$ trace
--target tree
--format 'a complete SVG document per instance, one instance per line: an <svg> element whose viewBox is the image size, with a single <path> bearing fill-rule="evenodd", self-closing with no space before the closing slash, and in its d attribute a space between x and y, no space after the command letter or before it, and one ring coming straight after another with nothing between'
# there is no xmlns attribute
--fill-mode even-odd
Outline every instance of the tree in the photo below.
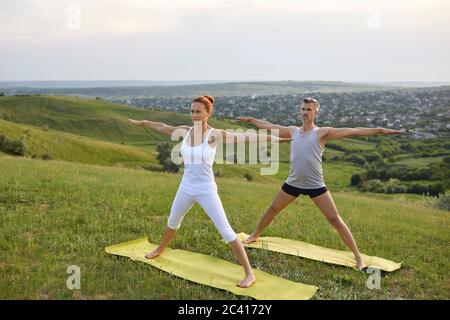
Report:
<svg viewBox="0 0 450 320"><path fill-rule="evenodd" d="M369 162L373 162L378 161L382 159L381 155L377 152L373 152L371 153L370 153L366 155L364 155L364 158Z"/></svg>
<svg viewBox="0 0 450 320"><path fill-rule="evenodd" d="M166 158L162 163L164 171L172 173L177 173L179 170L179 165L174 164L170 158Z"/></svg>
<svg viewBox="0 0 450 320"><path fill-rule="evenodd" d="M364 165L366 163L366 159L362 156L358 154L353 154L347 157L346 158L347 161L360 165Z"/></svg>
<svg viewBox="0 0 450 320"><path fill-rule="evenodd" d="M167 172L176 173L180 170L180 166L172 162L171 157L171 151L172 147L170 143L168 142L164 142L158 144L156 149L158 153L157 156L157 160L159 160L159 163L163 166L163 170Z"/></svg>
<svg viewBox="0 0 450 320"><path fill-rule="evenodd" d="M439 197L440 194L444 194L445 193L445 189L443 184L441 183L436 183L429 185L428 189L430 197L431 196Z"/></svg>
<svg viewBox="0 0 450 320"><path fill-rule="evenodd" d="M354 174L353 176L352 174L351 180L351 184L352 186L356 186L360 185L363 181L362 176L359 174Z"/></svg>
<svg viewBox="0 0 450 320"><path fill-rule="evenodd" d="M156 151L158 152L157 156L157 160L162 164L165 159L170 157L171 153L171 148L170 143L166 142L162 142L164 143L158 143L157 146Z"/></svg>

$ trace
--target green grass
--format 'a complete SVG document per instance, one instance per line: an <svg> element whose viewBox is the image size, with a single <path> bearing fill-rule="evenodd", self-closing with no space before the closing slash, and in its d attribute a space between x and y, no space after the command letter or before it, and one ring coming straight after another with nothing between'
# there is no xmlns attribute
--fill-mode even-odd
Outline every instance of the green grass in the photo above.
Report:
<svg viewBox="0 0 450 320"><path fill-rule="evenodd" d="M49 130L27 125L22 125L6 121L0 119L0 133L11 139L16 139L23 137L26 148L25 156L36 158L43 158L44 155L49 155L51 159L55 159L69 161L84 163L107 165L119 165L131 167L141 166L147 168L159 169L155 154L141 149L129 146L107 142L95 139L54 130Z"/></svg>
<svg viewBox="0 0 450 320"><path fill-rule="evenodd" d="M122 143L143 146L154 144L165 139L164 136L148 128L136 127L128 123L128 118L143 119L152 119L158 121L170 119L173 124L182 122L189 119L187 116L158 112L154 112L127 107L100 100L87 99L70 97L25 96L27 97L0 97L0 117L10 121L63 131L116 143Z"/></svg>
<svg viewBox="0 0 450 320"><path fill-rule="evenodd" d="M417 158L413 158L405 159L395 162L396 165L405 165L411 168L417 168L426 167L431 163L437 163L442 162L445 156L438 156L440 157L435 157Z"/></svg>
<svg viewBox="0 0 450 320"><path fill-rule="evenodd" d="M171 125L192 124L189 113L184 114L180 113L147 110L134 108L101 100L74 97L56 96L9 96L0 98L0 118L9 121L62 131L116 143L122 143L142 147L154 146L159 142L167 140L167 136L145 127L139 127L129 124L128 118L143 119L164 122ZM241 127L237 122L228 120L219 121L212 117L209 122L212 127L223 129Z"/></svg>
<svg viewBox="0 0 450 320"><path fill-rule="evenodd" d="M376 148L377 144L372 142L362 140L353 138L346 138L348 139L336 140L330 141L330 143L343 147L348 150L355 151L376 151Z"/></svg>
<svg viewBox="0 0 450 320"><path fill-rule="evenodd" d="M106 254L103 248L109 245L146 236L154 243L159 242L181 176L140 170L54 161L35 160L1 155L0 160L0 252L0 299L244 299L227 292L179 279L145 264ZM404 266L396 272L382 275L381 290L370 290L365 287L368 275L352 269L261 250L248 250L252 265L272 274L295 281L316 285L320 288L313 299L449 299L449 244L450 238L448 213L422 206L419 201L399 201L394 197L383 197L352 192L334 192L334 198L342 216L352 230L362 252L402 262ZM279 188L279 182L250 183L232 179L222 178L217 180L220 195L231 224L236 231L251 232L262 212L266 209ZM304 196L288 207L266 231L265 235L297 239L324 246L343 249L345 245L310 200ZM195 251L235 262L228 246L222 242L212 223L196 204L186 217L178 235L171 247ZM74 264L81 268L81 290L68 290L66 286L66 268Z"/></svg>

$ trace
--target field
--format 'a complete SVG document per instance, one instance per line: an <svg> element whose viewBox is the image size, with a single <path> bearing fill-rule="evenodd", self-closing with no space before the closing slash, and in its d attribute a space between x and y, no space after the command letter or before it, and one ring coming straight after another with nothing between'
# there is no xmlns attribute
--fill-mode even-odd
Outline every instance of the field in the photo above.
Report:
<svg viewBox="0 0 450 320"><path fill-rule="evenodd" d="M157 243L165 227L171 204L182 175L157 172L160 166L156 160L155 145L169 139L150 130L129 125L127 118L158 120L176 125L190 123L188 115L135 109L98 100L69 97L42 97L0 97L0 134L12 139L24 138L26 149L25 157L14 156L0 151L0 299L246 299L223 291L192 283L169 275L147 265L106 254L103 247L146 236L150 242ZM347 268L260 250L247 250L254 267L281 277L320 287L313 299L449 299L449 266L450 220L448 212L432 208L436 199L408 194L396 195L359 193L349 186L351 175L364 169L342 161L324 161L325 179L342 216L351 229L362 252L403 263L402 269L390 274L382 274L381 290L366 289L367 274ZM268 206L289 172L289 144L280 146L280 166L277 175L260 176L261 165L240 165L230 164L214 165L219 192L229 219L236 232L252 232L260 216ZM338 235L308 198L302 197L287 208L266 231L264 235L290 238L339 249L347 249ZM178 235L171 247L195 251L235 262L230 250L203 211L196 205L185 219ZM67 268L72 264L81 268L81 290L67 290ZM338 143L346 148L373 150L376 144L353 139ZM239 124L230 120L220 121L213 119L210 126L221 128L239 128ZM340 155L339 151L328 148L329 155ZM407 165L424 164L424 158ZM248 182L244 174L253 178Z"/></svg>
<svg viewBox="0 0 450 320"><path fill-rule="evenodd" d="M157 244L164 229L170 206L181 176L137 170L54 161L35 160L1 156L2 177L0 184L1 236L0 240L1 260L0 299L238 299L229 293L195 284L173 277L149 266L106 254L102 248L109 245L145 236ZM430 208L419 202L384 195L380 197L349 192L334 192L335 200L342 216L352 230L362 252L403 262L403 268L391 274L382 274L381 290L369 290L364 286L368 275L351 269L265 251L248 251L254 267L288 279L318 286L319 290L314 299L449 299L449 220L448 213ZM252 232L257 220L279 188L278 184L237 181L233 179L218 179L219 191L230 222L236 231ZM267 231L265 235L287 237L334 248L345 249L345 245L308 198L302 198L286 209ZM172 247L195 251L234 261L227 245L222 242L212 223L196 205L188 215ZM66 269L70 264L81 267L81 290L70 291L66 287Z"/></svg>

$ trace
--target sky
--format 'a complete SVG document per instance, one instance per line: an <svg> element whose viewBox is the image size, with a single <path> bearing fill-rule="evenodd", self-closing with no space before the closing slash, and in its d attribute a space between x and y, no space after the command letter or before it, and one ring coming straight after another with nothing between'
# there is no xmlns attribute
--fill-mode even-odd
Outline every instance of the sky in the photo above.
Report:
<svg viewBox="0 0 450 320"><path fill-rule="evenodd" d="M239 81L270 80L310 80L362 82L425 81L450 81L450 1L445 0L269 0L26 0L0 0L0 81L49 80L150 80L161 81L206 80L235 80Z"/></svg>

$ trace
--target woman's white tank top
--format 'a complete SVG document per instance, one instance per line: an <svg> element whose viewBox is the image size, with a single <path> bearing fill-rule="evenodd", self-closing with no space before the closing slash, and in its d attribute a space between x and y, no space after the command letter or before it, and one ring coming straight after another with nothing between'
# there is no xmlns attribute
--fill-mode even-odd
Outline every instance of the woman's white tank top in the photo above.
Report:
<svg viewBox="0 0 450 320"><path fill-rule="evenodd" d="M195 146L189 146L187 143L188 138L192 130L191 127L183 140L180 150L185 167L180 187L186 193L193 195L202 195L217 192L217 186L215 182L213 168L213 164L216 152L216 146L211 147L208 141L213 128L208 129L208 130L202 144Z"/></svg>

